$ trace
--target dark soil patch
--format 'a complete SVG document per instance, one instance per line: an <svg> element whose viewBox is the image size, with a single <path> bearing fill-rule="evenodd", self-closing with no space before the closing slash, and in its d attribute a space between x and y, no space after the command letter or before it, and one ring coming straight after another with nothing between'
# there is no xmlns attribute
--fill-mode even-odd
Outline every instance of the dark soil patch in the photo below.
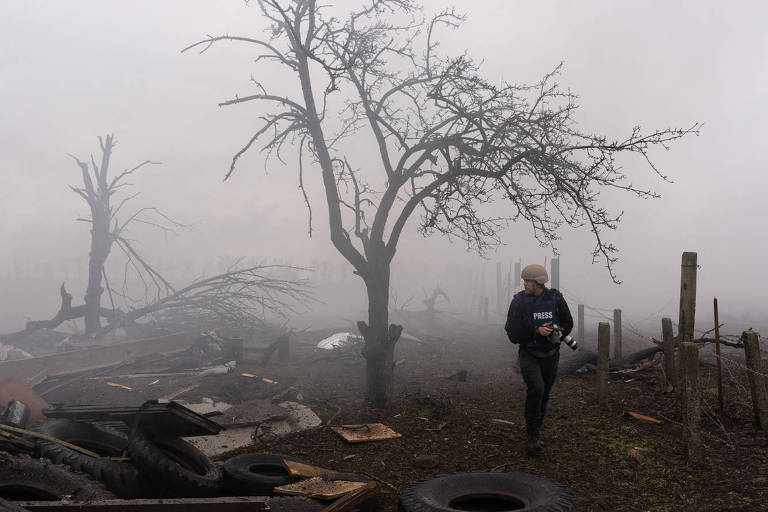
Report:
<svg viewBox="0 0 768 512"><path fill-rule="evenodd" d="M700 464L688 465L681 440L680 412L673 393L664 393L663 375L659 367L614 377L610 386L610 408L602 412L596 405L593 375L561 377L556 384L542 434L547 446L538 458L527 457L523 452L524 430L522 415L524 388L516 368L516 348L508 343L498 327L471 327L457 324L411 332L423 341L401 340L396 347L396 388L392 405L385 409L369 409L363 403L364 367L357 348L340 355L316 349L313 345L327 333L304 333L292 343L290 361L240 367L228 375L127 379L110 378L114 382L133 387L132 391L106 385L107 379L57 390L47 397L50 402L134 404L198 384L178 397L193 402L203 397L237 403L255 398L284 397L291 387L300 392L300 401L311 407L324 421L324 426L279 438L262 439L248 450L289 454L338 471L364 473L383 484L379 510L395 510L398 497L407 486L439 474L472 471L521 471L561 482L574 492L577 510L728 511L768 510L768 436L754 432L745 377L736 371L726 378L726 416L714 414L714 368L703 365L704 411L702 423L705 456ZM354 423L381 422L403 435L399 439L348 445L327 426ZM415 456L435 454L436 466L420 468ZM662 419L660 424L634 419L630 411ZM467 370L466 382L448 378L462 370ZM259 378L242 376L243 371ZM261 376L277 383L263 382Z"/></svg>

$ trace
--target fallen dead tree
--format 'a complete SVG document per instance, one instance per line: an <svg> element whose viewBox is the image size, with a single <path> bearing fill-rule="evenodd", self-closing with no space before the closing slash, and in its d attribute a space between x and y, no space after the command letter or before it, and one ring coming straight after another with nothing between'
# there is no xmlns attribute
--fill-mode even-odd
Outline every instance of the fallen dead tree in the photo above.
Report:
<svg viewBox="0 0 768 512"><path fill-rule="evenodd" d="M596 365L597 361L597 353L585 350L580 350L570 357L561 359L559 370L561 374L573 374L587 365ZM640 350L621 359L610 362L609 371L613 372L627 369L635 366L640 362L663 350L660 346L654 346Z"/></svg>
<svg viewBox="0 0 768 512"><path fill-rule="evenodd" d="M262 324L267 313L285 317L286 312L294 311L296 306L312 299L304 280L293 280L277 278L272 275L285 270L304 270L278 265L264 265L232 270L199 280L179 290L175 290L149 304L126 311L102 308L102 315L109 323L88 335L95 337L102 336L121 327L130 333L143 330L139 320L148 319L153 325L183 325L188 329L191 321L193 325L226 325L235 328ZM29 321L23 330L0 336L0 342L18 345L31 334L41 329L54 329L66 321L83 318L86 313L86 305L72 306L72 297L62 284L61 291L62 302L58 313L52 319Z"/></svg>

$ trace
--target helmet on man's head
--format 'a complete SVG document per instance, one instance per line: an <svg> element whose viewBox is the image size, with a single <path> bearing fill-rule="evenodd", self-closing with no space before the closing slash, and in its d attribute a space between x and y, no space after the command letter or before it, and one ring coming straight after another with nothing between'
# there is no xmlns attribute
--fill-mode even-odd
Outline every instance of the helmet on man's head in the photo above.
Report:
<svg viewBox="0 0 768 512"><path fill-rule="evenodd" d="M526 266L522 271L521 276L523 280L532 280L538 283L538 284L543 285L549 280L548 274L544 266L536 264L532 264Z"/></svg>

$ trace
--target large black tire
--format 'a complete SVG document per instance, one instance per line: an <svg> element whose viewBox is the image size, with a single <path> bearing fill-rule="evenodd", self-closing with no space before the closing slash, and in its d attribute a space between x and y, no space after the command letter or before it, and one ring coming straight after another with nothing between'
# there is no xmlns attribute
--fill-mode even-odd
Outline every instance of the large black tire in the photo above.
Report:
<svg viewBox="0 0 768 512"><path fill-rule="evenodd" d="M124 434L106 426L69 420L63 419L50 419L34 426L33 430L67 442L96 453L102 457L96 458L72 449L55 442L42 439L37 439L37 448L39 456L51 459L54 463L68 465L76 471L86 473L105 484L107 488L121 498L136 498L142 496L142 487L137 470L132 464L113 461L107 457L119 457L127 451L128 437Z"/></svg>
<svg viewBox="0 0 768 512"><path fill-rule="evenodd" d="M223 479L222 473L207 456L191 444L177 437L157 432L151 432L135 426L131 431L129 438L128 451L134 464L143 475L156 482L161 482L176 494L185 497L208 497L217 495L222 487Z"/></svg>
<svg viewBox="0 0 768 512"><path fill-rule="evenodd" d="M486 510L532 512L570 512L574 510L572 493L565 487L553 481L523 473L502 473L474 472L449 474L421 482L406 489L400 499L398 511L403 512L447 512L473 510Z"/></svg>
<svg viewBox="0 0 768 512"><path fill-rule="evenodd" d="M294 457L285 455L265 453L249 453L231 457L223 465L225 487L228 491L239 494L260 496L272 496L274 487L292 483L298 480L290 475L283 464L284 460L309 464L305 461Z"/></svg>
<svg viewBox="0 0 768 512"><path fill-rule="evenodd" d="M84 501L114 499L115 495L110 492L100 483L81 473L74 473L45 459L33 459L25 455L16 456L0 451L0 498L11 501L58 501L65 497L75 501Z"/></svg>

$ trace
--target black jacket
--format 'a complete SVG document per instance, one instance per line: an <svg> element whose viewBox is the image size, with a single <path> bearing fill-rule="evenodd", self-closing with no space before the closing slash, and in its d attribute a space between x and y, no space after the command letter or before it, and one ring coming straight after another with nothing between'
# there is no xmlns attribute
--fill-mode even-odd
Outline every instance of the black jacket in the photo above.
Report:
<svg viewBox="0 0 768 512"><path fill-rule="evenodd" d="M569 334L573 328L573 319L565 299L558 290L545 288L542 294L534 298L521 291L514 296L509 308L505 329L510 341L527 348L533 348L542 344L543 337L536 333L537 326L533 323L531 312L531 303L540 300L552 300L555 305L558 323L562 329L563 335ZM557 348L558 344L551 347Z"/></svg>

